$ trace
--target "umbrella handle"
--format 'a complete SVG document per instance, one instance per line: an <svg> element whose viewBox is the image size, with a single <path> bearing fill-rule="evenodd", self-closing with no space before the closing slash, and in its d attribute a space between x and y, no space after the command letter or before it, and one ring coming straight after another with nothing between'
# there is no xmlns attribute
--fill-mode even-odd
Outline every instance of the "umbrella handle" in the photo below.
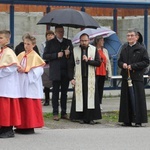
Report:
<svg viewBox="0 0 150 150"><path fill-rule="evenodd" d="M130 78L130 70L128 68L128 78Z"/></svg>
<svg viewBox="0 0 150 150"><path fill-rule="evenodd" d="M130 77L130 70L128 68L128 81L127 79L128 85L129 87L133 86L132 81Z"/></svg>

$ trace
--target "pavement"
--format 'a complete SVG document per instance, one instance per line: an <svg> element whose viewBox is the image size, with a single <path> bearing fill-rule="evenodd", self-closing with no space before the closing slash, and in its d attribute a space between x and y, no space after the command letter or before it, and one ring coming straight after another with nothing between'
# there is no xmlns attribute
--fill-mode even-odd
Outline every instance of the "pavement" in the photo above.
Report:
<svg viewBox="0 0 150 150"><path fill-rule="evenodd" d="M149 143L150 135L150 127L148 126L136 128L137 127L121 127L102 124L98 124L94 125L87 125L80 128L51 129L51 128L44 127L40 129L35 129L36 134L26 135L15 134L15 138L4 139L0 139L0 150L128 150L150 150L150 141ZM108 98L104 98L102 106L104 112L111 111L119 111L119 94L116 98L114 94ZM50 104L50 106L43 106L43 112L52 112L52 108ZM147 107L150 111L150 96L147 96ZM67 107L69 112L72 100L68 99ZM111 95L115 93L115 91L107 91L106 96L111 94ZM69 124L71 121L65 121L64 124ZM149 94L149 89L147 89L145 93ZM61 121L58 121L59 125Z"/></svg>

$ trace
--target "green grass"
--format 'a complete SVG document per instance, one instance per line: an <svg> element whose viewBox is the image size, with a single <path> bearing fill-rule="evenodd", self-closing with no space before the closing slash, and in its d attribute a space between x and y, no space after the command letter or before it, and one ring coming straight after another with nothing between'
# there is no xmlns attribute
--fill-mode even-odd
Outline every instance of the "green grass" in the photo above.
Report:
<svg viewBox="0 0 150 150"><path fill-rule="evenodd" d="M118 121L119 112L117 111L114 111L110 112L102 112L102 120L106 123L117 123ZM53 121L53 114L51 113L44 113L44 120L47 122L51 121L52 119ZM149 123L150 121L150 110L148 110L147 112Z"/></svg>
<svg viewBox="0 0 150 150"><path fill-rule="evenodd" d="M52 113L44 113L44 118L47 119L52 119L52 115L53 117Z"/></svg>
<svg viewBox="0 0 150 150"><path fill-rule="evenodd" d="M106 121L113 122L117 122L118 118L118 116L119 112L117 111L112 111L114 112L110 112L102 113L102 119ZM51 113L44 113L44 119L47 120L52 120L53 118L53 114Z"/></svg>
<svg viewBox="0 0 150 150"><path fill-rule="evenodd" d="M107 122L118 122L118 118L119 112L117 111L112 111L114 112L110 112L102 113L102 119L106 121Z"/></svg>

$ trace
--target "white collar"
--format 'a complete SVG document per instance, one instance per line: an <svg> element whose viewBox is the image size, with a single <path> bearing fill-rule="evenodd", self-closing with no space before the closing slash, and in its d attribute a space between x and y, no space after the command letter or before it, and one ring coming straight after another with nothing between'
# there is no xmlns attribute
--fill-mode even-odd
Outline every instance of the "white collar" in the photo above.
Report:
<svg viewBox="0 0 150 150"><path fill-rule="evenodd" d="M63 41L63 37L62 39L57 38L58 41L61 42Z"/></svg>
<svg viewBox="0 0 150 150"><path fill-rule="evenodd" d="M135 43L131 45L129 43L129 47L130 45L131 47L135 45L136 43L135 41Z"/></svg>

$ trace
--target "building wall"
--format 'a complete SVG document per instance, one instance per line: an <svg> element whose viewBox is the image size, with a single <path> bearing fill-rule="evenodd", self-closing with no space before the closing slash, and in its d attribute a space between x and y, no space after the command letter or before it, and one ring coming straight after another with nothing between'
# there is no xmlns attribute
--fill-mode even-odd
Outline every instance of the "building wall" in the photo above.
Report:
<svg viewBox="0 0 150 150"><path fill-rule="evenodd" d="M45 5L21 5L18 4L14 5L14 8L16 12L41 12L46 13L46 10L47 6ZM86 11L89 15L94 16L112 16L113 14L113 9L111 8L92 7L85 7L85 13ZM124 17L127 16L136 16L143 15L144 11L143 9L123 9L121 8L116 10L118 10L118 16ZM69 6L68 7L64 6L50 6L51 11L56 9L60 9L71 8L78 10L81 10L81 7ZM8 4L0 4L0 12L8 12L9 14L10 6L9 4ZM150 12L149 10L149 14L150 16Z"/></svg>
<svg viewBox="0 0 150 150"><path fill-rule="evenodd" d="M14 19L15 24L15 28L14 32L15 36L14 41L14 46L15 46L20 42L22 41L22 35L27 32L28 32L34 35L37 39L37 44L40 49L41 42L45 41L45 39L46 25L37 25L37 22L42 18L43 14L42 12L34 12L30 13L20 12L15 12L15 21ZM144 34L144 21L143 16L139 16L135 17L131 16L133 17L127 17L121 18L123 17L118 17L118 33L117 33L119 37L123 44L126 40L126 34L128 29L131 28L138 28L141 33ZM9 13L4 12L0 12L0 29L8 29L9 31ZM99 23L102 26L109 26L112 30L113 28L113 17L94 17ZM67 38L68 31L69 33L69 38L71 39L74 35L80 31L80 29L66 28L65 29L65 35ZM149 44L148 47L148 51L150 51L150 40L148 40ZM150 39L150 28L148 32L149 37ZM149 17L149 25L150 23L150 15ZM51 27L52 30L54 30L54 27Z"/></svg>

